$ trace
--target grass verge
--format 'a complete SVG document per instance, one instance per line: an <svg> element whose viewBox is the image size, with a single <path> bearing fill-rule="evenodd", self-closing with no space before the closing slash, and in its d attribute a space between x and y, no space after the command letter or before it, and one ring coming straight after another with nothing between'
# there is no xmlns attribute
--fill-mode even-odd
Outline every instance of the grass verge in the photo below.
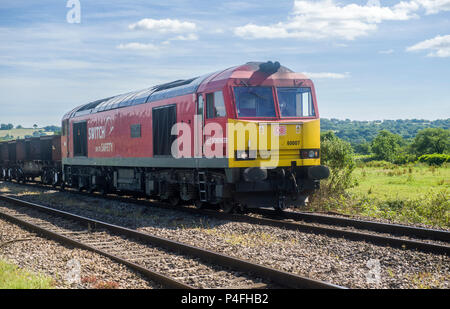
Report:
<svg viewBox="0 0 450 309"><path fill-rule="evenodd" d="M309 206L307 210L326 212L331 211L344 214L385 219L401 223L422 224L439 228L450 228L450 168L447 164L441 167L432 167L422 164L412 164L401 166L382 161L359 164L353 174L356 185L338 194L327 191L327 181L325 181Z"/></svg>
<svg viewBox="0 0 450 309"><path fill-rule="evenodd" d="M42 275L38 274L34 274L25 270L20 269L15 265L7 262L3 260L0 260L0 289L49 289L53 288L53 279L49 277Z"/></svg>

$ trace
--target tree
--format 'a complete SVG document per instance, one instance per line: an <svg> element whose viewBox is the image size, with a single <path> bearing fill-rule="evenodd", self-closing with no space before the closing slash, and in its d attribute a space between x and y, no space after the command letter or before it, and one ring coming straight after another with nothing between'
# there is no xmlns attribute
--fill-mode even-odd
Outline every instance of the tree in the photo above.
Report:
<svg viewBox="0 0 450 309"><path fill-rule="evenodd" d="M337 194L341 194L348 188L352 186L353 182L351 175L355 167L355 163L353 157L354 152L350 144L337 137L333 132L329 131L321 134L321 164L328 166L330 169L330 176L328 180L322 183L330 193Z"/></svg>
<svg viewBox="0 0 450 309"><path fill-rule="evenodd" d="M33 127L35 129L38 127L37 124L34 124Z"/></svg>
<svg viewBox="0 0 450 309"><path fill-rule="evenodd" d="M412 147L417 156L420 156L426 154L431 154L436 153L440 154L450 151L450 130L446 130L441 128L428 128L419 131L416 136L412 145Z"/></svg>
<svg viewBox="0 0 450 309"><path fill-rule="evenodd" d="M402 147L405 143L400 135L394 134L386 130L381 130L378 134L374 139L371 144L372 151L377 159L391 162L395 161L397 156L402 152Z"/></svg>
<svg viewBox="0 0 450 309"><path fill-rule="evenodd" d="M22 125L18 125L17 124L16 129L22 129L23 128Z"/></svg>
<svg viewBox="0 0 450 309"><path fill-rule="evenodd" d="M371 147L370 143L366 142L363 142L363 143L355 145L355 147L354 148L356 153L360 154L367 155L371 154Z"/></svg>

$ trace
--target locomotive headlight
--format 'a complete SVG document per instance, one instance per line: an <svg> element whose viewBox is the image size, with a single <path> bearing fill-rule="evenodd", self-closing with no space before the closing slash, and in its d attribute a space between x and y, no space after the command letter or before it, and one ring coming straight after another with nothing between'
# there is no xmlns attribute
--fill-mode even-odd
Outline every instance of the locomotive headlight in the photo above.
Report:
<svg viewBox="0 0 450 309"><path fill-rule="evenodd" d="M300 150L300 155L301 159L316 159L320 157L320 154L319 149L304 149Z"/></svg>
<svg viewBox="0 0 450 309"><path fill-rule="evenodd" d="M235 156L236 160L255 160L256 158L256 152L254 151L240 150L242 151L236 151L236 155Z"/></svg>
<svg viewBox="0 0 450 309"><path fill-rule="evenodd" d="M248 153L244 151L240 151L242 152L238 153L239 159L240 159L244 160L248 158Z"/></svg>

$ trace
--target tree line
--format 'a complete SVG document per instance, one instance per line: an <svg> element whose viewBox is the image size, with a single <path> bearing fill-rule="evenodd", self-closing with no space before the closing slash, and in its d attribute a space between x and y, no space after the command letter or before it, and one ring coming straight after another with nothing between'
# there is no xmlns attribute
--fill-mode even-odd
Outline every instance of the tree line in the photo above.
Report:
<svg viewBox="0 0 450 309"><path fill-rule="evenodd" d="M431 121L427 120L414 119L398 120L357 121L348 119L345 120L321 118L321 129L323 132L328 131L333 131L336 136L350 143L357 153L366 154L368 150L368 146L381 131L385 130L395 134L399 135L404 139L408 141L412 141L421 129L434 128L450 129L450 118Z"/></svg>
<svg viewBox="0 0 450 309"><path fill-rule="evenodd" d="M332 140L334 141L341 140L340 145L345 145L352 154L354 152L367 155L363 160L381 160L397 164L403 164L411 162L418 161L439 165L450 160L450 130L441 128L427 128L418 131L414 138L406 139L399 135L386 130L380 130L371 142L365 142L354 147L348 142L341 139L332 131L322 132L322 142Z"/></svg>

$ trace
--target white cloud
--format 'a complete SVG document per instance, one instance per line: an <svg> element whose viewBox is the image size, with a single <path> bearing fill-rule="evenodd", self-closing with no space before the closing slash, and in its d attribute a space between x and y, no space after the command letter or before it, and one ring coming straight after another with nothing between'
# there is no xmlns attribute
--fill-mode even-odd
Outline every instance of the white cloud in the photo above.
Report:
<svg viewBox="0 0 450 309"><path fill-rule="evenodd" d="M303 72L302 74L306 75L308 78L315 79L342 79L350 77L350 73L348 72L343 73L345 74L340 73L322 72L318 72L314 73L310 72Z"/></svg>
<svg viewBox="0 0 450 309"><path fill-rule="evenodd" d="M192 34L184 35L180 35L175 37L169 40L174 40L189 41L193 41L198 40L198 35L191 33Z"/></svg>
<svg viewBox="0 0 450 309"><path fill-rule="evenodd" d="M334 0L323 0L315 2L308 0L298 0L294 2L293 11L287 22L281 22L267 26L260 26L252 24L248 24L244 26L235 28L234 33L238 36L245 38L309 38L314 39L335 38L339 38L347 40L353 40L358 37L367 35L371 32L376 30L378 24L384 21L396 21L407 20L418 17L413 12L419 8L419 4L401 2L391 7L384 7L380 6L378 1L371 1L366 5L351 4L343 5L335 3Z"/></svg>
<svg viewBox="0 0 450 309"><path fill-rule="evenodd" d="M386 50L382 50L377 53L381 54L390 54L394 53L394 50L393 49L390 49Z"/></svg>
<svg viewBox="0 0 450 309"><path fill-rule="evenodd" d="M426 15L439 13L441 11L450 11L450 0L414 0L420 5L425 8L426 12Z"/></svg>
<svg viewBox="0 0 450 309"><path fill-rule="evenodd" d="M407 48L406 50L410 52L414 51L427 50L432 50L426 56L433 57L450 57L450 35L441 36L439 35L431 39L420 42L414 45Z"/></svg>
<svg viewBox="0 0 450 309"><path fill-rule="evenodd" d="M155 31L158 33L181 33L192 32L196 31L197 27L195 23L189 22L184 22L174 19L163 19L159 20L147 18L139 21L139 22L129 25L129 29L134 30L146 30Z"/></svg>
<svg viewBox="0 0 450 309"><path fill-rule="evenodd" d="M116 47L119 49L127 50L146 51L159 51L160 49L160 47L156 45L149 43L147 44L135 42L131 42L133 43L121 44Z"/></svg>
<svg viewBox="0 0 450 309"><path fill-rule="evenodd" d="M256 25L252 23L234 29L234 34L246 39L275 38L291 38L314 39L337 38L348 40L353 40L359 37L367 35L377 29L377 25L385 21L403 21L418 17L417 13L423 9L427 15L450 10L450 0L420 0L402 1L392 6L381 6L379 0L369 0L366 5L361 5L353 3L349 4L342 4L338 3L333 0L322 0L318 1L304 0L295 0L293 10L287 21L277 23L269 25Z"/></svg>

